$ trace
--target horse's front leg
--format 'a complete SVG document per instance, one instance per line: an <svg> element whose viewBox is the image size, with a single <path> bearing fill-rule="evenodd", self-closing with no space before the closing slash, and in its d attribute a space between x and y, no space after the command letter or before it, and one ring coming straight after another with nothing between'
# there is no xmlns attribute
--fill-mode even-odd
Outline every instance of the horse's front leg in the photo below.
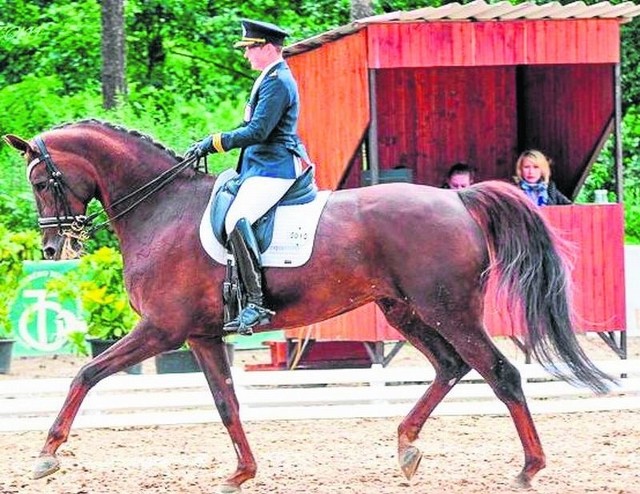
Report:
<svg viewBox="0 0 640 494"><path fill-rule="evenodd" d="M59 467L59 461L56 456L57 450L68 438L72 424L83 401L90 389L103 379L130 366L138 363L163 351L175 346L176 342L161 338L158 329L142 319L134 330L98 356L82 367L72 382L64 404L49 431L44 446L36 463L33 473L35 479L41 478L57 471Z"/></svg>
<svg viewBox="0 0 640 494"><path fill-rule="evenodd" d="M188 341L204 373L222 421L230 436L236 453L238 462L236 471L226 479L225 483L221 487L221 493L236 493L241 491L241 484L255 477L257 466L241 422L239 412L239 406L232 378L230 365L226 355L224 342L220 336L201 336L189 337Z"/></svg>

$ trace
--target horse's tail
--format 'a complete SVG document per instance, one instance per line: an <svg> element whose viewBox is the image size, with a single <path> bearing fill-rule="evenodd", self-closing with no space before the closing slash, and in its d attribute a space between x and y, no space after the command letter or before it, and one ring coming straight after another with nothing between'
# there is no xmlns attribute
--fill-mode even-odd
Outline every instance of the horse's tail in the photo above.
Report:
<svg viewBox="0 0 640 494"><path fill-rule="evenodd" d="M599 393L605 393L615 381L596 367L581 348L575 336L568 299L568 275L563 259L558 249L560 241L537 210L519 190L509 183L496 181L486 181L458 191L460 199L484 232L488 244L491 261L490 270L497 274L498 293L506 299L511 314L521 314L523 325L527 330L526 342L536 360L554 375L573 384L584 385ZM568 371L558 366L559 362L565 364Z"/></svg>

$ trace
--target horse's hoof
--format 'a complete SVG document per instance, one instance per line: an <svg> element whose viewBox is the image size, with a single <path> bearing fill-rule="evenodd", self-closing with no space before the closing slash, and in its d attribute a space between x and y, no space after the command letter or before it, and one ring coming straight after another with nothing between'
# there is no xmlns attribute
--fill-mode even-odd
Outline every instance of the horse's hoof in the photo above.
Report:
<svg viewBox="0 0 640 494"><path fill-rule="evenodd" d="M36 465L33 471L33 479L39 479L55 472L60 468L60 464L57 458L54 455L46 454L39 457L37 461Z"/></svg>
<svg viewBox="0 0 640 494"><path fill-rule="evenodd" d="M222 494L234 494L241 493L241 487L229 484L222 484L219 491Z"/></svg>
<svg viewBox="0 0 640 494"><path fill-rule="evenodd" d="M419 465L422 458L422 454L420 450L414 446L409 446L403 451L399 460L401 469L407 479L410 480L414 475Z"/></svg>
<svg viewBox="0 0 640 494"><path fill-rule="evenodd" d="M531 489L531 482L529 478L523 473L521 473L514 479L513 483L513 487L519 489L525 490L527 489Z"/></svg>

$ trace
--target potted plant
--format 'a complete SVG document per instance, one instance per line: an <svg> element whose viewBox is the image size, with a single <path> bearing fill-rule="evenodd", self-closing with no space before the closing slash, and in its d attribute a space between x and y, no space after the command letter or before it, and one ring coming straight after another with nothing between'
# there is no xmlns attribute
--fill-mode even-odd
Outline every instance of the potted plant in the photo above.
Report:
<svg viewBox="0 0 640 494"><path fill-rule="evenodd" d="M5 374L9 372L14 341L13 326L9 315L11 304L17 293L22 275L22 261L39 259L41 256L39 235L35 232L11 232L0 224L0 278L2 282L0 286L0 298L3 302L0 306L0 374Z"/></svg>
<svg viewBox="0 0 640 494"><path fill-rule="evenodd" d="M90 254L84 255L76 268L47 283L47 288L57 293L61 301L79 299L84 313L85 327L69 332L67 336L73 351L78 354L96 356L132 330L139 318L130 306L124 286L122 257L116 249L111 247L103 247ZM156 373L199 372L200 368L191 350L186 344L178 349L165 352L155 357ZM228 359L232 362L233 354L233 345L229 343L226 347ZM140 373L142 367L138 364L126 371L132 373Z"/></svg>
<svg viewBox="0 0 640 494"><path fill-rule="evenodd" d="M123 283L123 262L120 253L113 247L103 247L82 257L76 269L69 271L62 276L47 283L47 288L56 292L61 300L79 299L84 314L85 326L69 333L68 338L74 352L83 355L88 355L89 351L94 358L132 330L139 318L130 305ZM128 373L141 373L141 365L137 364L127 369Z"/></svg>
<svg viewBox="0 0 640 494"><path fill-rule="evenodd" d="M163 352L154 358L156 371L158 374L171 373L201 372L200 367L193 353L186 343L180 348L173 350Z"/></svg>
<svg viewBox="0 0 640 494"><path fill-rule="evenodd" d="M6 301L11 300L13 296L10 292L10 288L3 284L0 288L0 297L6 302L0 305L0 374L5 374L9 373L12 356L13 345L15 340L12 337L12 326L8 316L9 309L9 305Z"/></svg>
<svg viewBox="0 0 640 494"><path fill-rule="evenodd" d="M190 349L186 343L178 349L163 352L155 357L155 366L157 374L170 373L200 372L201 369L191 349ZM233 343L225 343L226 356L231 366L233 364L234 348Z"/></svg>

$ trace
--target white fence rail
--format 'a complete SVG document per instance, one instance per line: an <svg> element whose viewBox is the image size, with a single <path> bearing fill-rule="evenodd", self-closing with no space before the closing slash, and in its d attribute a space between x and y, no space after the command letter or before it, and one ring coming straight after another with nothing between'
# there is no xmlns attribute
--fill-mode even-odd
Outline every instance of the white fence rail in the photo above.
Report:
<svg viewBox="0 0 640 494"><path fill-rule="evenodd" d="M409 411L434 377L433 370L428 367L375 367L368 369L304 370L288 371L246 371L234 367L233 373L243 421L256 420L402 416ZM121 427L216 422L220 420L202 373L154 375L115 375L101 382L88 394L74 423L74 428ZM554 379L537 364L519 365L526 395L533 413L563 413L581 411L640 409L640 361L617 360L596 363L600 368L615 376L623 376L618 387L606 396L595 396L589 390L575 387ZM72 379L0 380L0 431L48 430L62 404ZM434 415L507 414L506 408L476 373L471 372L436 409Z"/></svg>

